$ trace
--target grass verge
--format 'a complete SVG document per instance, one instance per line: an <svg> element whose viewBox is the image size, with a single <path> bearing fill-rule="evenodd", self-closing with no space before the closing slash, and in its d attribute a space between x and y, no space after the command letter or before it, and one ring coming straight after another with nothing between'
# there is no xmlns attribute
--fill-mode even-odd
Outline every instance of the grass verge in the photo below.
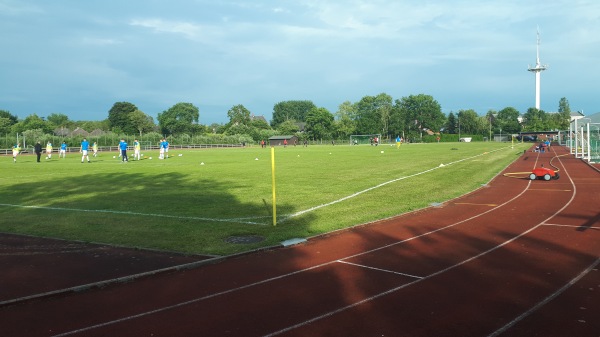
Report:
<svg viewBox="0 0 600 337"><path fill-rule="evenodd" d="M291 238L304 238L426 207L433 202L442 202L469 192L485 184L519 155L528 144L484 143L451 143L402 145L400 149L390 146L320 146L275 148L277 225L273 227L272 166L270 149L250 148L193 150L171 150L171 159L157 160L157 153L146 153L143 160L124 163L113 157L117 153L102 153L90 163L81 163L78 153L68 154L66 159L53 158L36 164L34 156L20 156L14 165L11 157L3 157L0 162L3 175L0 179L0 231L200 254L225 255L277 244ZM239 235L256 235L264 237L264 241L247 245L231 244L225 239Z"/></svg>

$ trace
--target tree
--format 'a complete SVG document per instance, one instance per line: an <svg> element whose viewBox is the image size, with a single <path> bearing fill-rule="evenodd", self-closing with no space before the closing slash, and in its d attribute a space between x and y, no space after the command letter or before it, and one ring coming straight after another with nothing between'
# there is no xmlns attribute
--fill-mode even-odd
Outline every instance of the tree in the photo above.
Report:
<svg viewBox="0 0 600 337"><path fill-rule="evenodd" d="M154 122L152 117L139 110L134 110L130 115L131 123L136 129L139 133L140 138L144 132L149 132L153 130L155 126Z"/></svg>
<svg viewBox="0 0 600 337"><path fill-rule="evenodd" d="M333 115L325 108L312 108L308 113L306 117L306 130L309 135L314 139L321 139L325 138L331 134L333 130L332 127L334 119Z"/></svg>
<svg viewBox="0 0 600 337"><path fill-rule="evenodd" d="M537 109L532 107L528 109L528 110L524 115L524 129L528 131L544 131L546 128L546 113L542 110Z"/></svg>
<svg viewBox="0 0 600 337"><path fill-rule="evenodd" d="M7 111L3 110L0 110L0 134L6 134L11 132L11 128L14 124L18 123L18 118Z"/></svg>
<svg viewBox="0 0 600 337"><path fill-rule="evenodd" d="M67 127L72 124L72 123L67 115L60 113L53 113L49 115L48 115L46 119L49 122L56 128L57 127Z"/></svg>
<svg viewBox="0 0 600 337"><path fill-rule="evenodd" d="M301 101L286 101L280 102L275 105L273 109L273 118L271 124L275 129L280 124L286 121L292 120L300 122L304 122L307 114L310 110L316 107L312 101L305 100Z"/></svg>
<svg viewBox="0 0 600 337"><path fill-rule="evenodd" d="M355 133L356 127L354 120L355 114L355 107L350 101L346 101L338 106L338 111L335 113L334 130L338 138L341 137L348 137Z"/></svg>
<svg viewBox="0 0 600 337"><path fill-rule="evenodd" d="M193 123L198 123L199 117L199 109L190 103L180 103L182 102L176 104L168 110L158 114L158 119L160 127L163 133L172 134L183 133L187 131L191 131Z"/></svg>
<svg viewBox="0 0 600 337"><path fill-rule="evenodd" d="M271 127L264 119L260 118L252 118L251 123L250 121L250 126L257 129L265 130L269 130L273 129Z"/></svg>
<svg viewBox="0 0 600 337"><path fill-rule="evenodd" d="M479 135L488 135L489 133L489 121L487 117L488 116L477 116L475 124L475 129L474 134Z"/></svg>
<svg viewBox="0 0 600 337"><path fill-rule="evenodd" d="M298 124L293 120L288 120L279 124L277 128L277 133L281 135L292 135L298 132L299 130Z"/></svg>
<svg viewBox="0 0 600 337"><path fill-rule="evenodd" d="M12 124L10 125L15 124L19 121L18 120L17 116L13 115L8 111L4 110L0 110L0 118L7 118L10 122Z"/></svg>
<svg viewBox="0 0 600 337"><path fill-rule="evenodd" d="M110 131L110 124L107 118L106 120L96 121L81 121L75 122L76 125L85 130L93 130L98 129L106 131Z"/></svg>
<svg viewBox="0 0 600 337"><path fill-rule="evenodd" d="M12 125L13 125L10 120L10 119L4 117L0 117L0 135L10 133Z"/></svg>
<svg viewBox="0 0 600 337"><path fill-rule="evenodd" d="M52 131L52 127L47 121L40 117L36 113L31 115L27 116L24 120L17 123L12 126L12 131L16 133L22 133L27 130L41 129L45 133L49 133Z"/></svg>
<svg viewBox="0 0 600 337"><path fill-rule="evenodd" d="M109 111L108 116L109 125L112 130L116 132L123 132L128 134L132 134L138 131L131 119L131 114L138 109L134 104L127 102L116 102L113 106Z"/></svg>
<svg viewBox="0 0 600 337"><path fill-rule="evenodd" d="M493 130L495 130L495 126L497 123L497 118L498 114L495 110L491 109L486 113L486 114L485 118L487 123L487 130L486 135L487 133L490 140L491 140L493 136Z"/></svg>
<svg viewBox="0 0 600 337"><path fill-rule="evenodd" d="M467 110L459 110L458 115L458 121L460 124L460 134L477 134L477 122L478 116L476 112L471 109Z"/></svg>
<svg viewBox="0 0 600 337"><path fill-rule="evenodd" d="M227 113L228 118L229 117L231 125L242 125L249 126L251 119L251 112L242 105L241 104L232 107Z"/></svg>
<svg viewBox="0 0 600 337"><path fill-rule="evenodd" d="M519 133L522 127L519 121L520 112L516 109L512 107L506 107L498 112L496 118L494 128L495 126L494 132L497 133L501 131L505 133Z"/></svg>
<svg viewBox="0 0 600 337"><path fill-rule="evenodd" d="M441 111L441 107L437 101L432 96L423 94L411 95L400 100L396 100L396 105L405 120L405 125L408 136L414 137L417 136L422 137L422 132L425 128L435 131L439 131L446 121L446 117Z"/></svg>
<svg viewBox="0 0 600 337"><path fill-rule="evenodd" d="M565 130L569 129L569 127L571 120L571 111L570 106L568 100L564 97L560 99L559 104L558 113L559 117L557 128L561 130Z"/></svg>
<svg viewBox="0 0 600 337"><path fill-rule="evenodd" d="M24 138L29 146L33 146L38 141L42 141L45 137L46 134L43 129L30 129L22 132L22 134Z"/></svg>
<svg viewBox="0 0 600 337"><path fill-rule="evenodd" d="M455 116L453 112L450 112L448 115L447 121L444 127L445 129L444 128L445 133L452 134L457 134L457 121Z"/></svg>
<svg viewBox="0 0 600 337"><path fill-rule="evenodd" d="M384 93L381 93L376 96L364 96L360 101L355 104L355 120L357 133L362 134L374 134L378 133L387 134L388 130L390 114L392 110L392 97Z"/></svg>
<svg viewBox="0 0 600 337"><path fill-rule="evenodd" d="M396 136L400 136L404 137L405 123L406 122L402 112L397 105L392 105L390 112L388 130L389 134Z"/></svg>

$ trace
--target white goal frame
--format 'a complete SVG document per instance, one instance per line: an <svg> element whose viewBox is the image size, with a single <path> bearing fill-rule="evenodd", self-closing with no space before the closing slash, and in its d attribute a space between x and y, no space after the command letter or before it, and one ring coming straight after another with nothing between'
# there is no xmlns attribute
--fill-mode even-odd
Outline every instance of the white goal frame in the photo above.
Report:
<svg viewBox="0 0 600 337"><path fill-rule="evenodd" d="M366 144L369 145L371 144L370 139L377 137L379 141L378 144L381 144L382 140L381 134L366 134L364 135L350 135L349 142L350 145L362 145ZM356 139L356 144L355 142Z"/></svg>

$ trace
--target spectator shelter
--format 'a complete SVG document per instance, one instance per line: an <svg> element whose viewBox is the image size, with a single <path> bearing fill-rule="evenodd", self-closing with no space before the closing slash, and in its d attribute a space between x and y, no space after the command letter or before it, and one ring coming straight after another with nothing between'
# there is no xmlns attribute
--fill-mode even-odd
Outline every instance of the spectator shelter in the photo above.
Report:
<svg viewBox="0 0 600 337"><path fill-rule="evenodd" d="M269 138L269 145L272 146L283 146L284 144L284 140L287 140L287 145L291 145L290 146L299 144L298 143L298 139L296 136L290 135L286 135L282 136L273 136Z"/></svg>

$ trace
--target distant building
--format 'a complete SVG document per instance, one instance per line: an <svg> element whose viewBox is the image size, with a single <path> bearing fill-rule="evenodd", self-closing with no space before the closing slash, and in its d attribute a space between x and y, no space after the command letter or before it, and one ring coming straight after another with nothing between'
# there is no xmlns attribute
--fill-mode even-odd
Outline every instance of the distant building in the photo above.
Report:
<svg viewBox="0 0 600 337"><path fill-rule="evenodd" d="M600 123L600 112L590 115L589 115L585 118L589 118L592 124L593 123Z"/></svg>
<svg viewBox="0 0 600 337"><path fill-rule="evenodd" d="M263 121L264 122L268 124L269 124L265 117L263 115L259 116L251 115L251 119L252 121L257 120Z"/></svg>
<svg viewBox="0 0 600 337"><path fill-rule="evenodd" d="M574 111L576 112L571 112L571 122L575 120L578 120L585 117L586 116L582 113L578 111Z"/></svg>
<svg viewBox="0 0 600 337"><path fill-rule="evenodd" d="M72 131L70 135L73 136L81 136L88 137L89 135L89 133L85 130L79 127L76 128L76 129Z"/></svg>
<svg viewBox="0 0 600 337"><path fill-rule="evenodd" d="M105 132L99 129L96 129L89 133L90 138L91 137L96 137L101 136L105 134Z"/></svg>
<svg viewBox="0 0 600 337"><path fill-rule="evenodd" d="M56 136L65 137L69 135L71 131L68 128L62 127L58 128L57 128L53 131Z"/></svg>

